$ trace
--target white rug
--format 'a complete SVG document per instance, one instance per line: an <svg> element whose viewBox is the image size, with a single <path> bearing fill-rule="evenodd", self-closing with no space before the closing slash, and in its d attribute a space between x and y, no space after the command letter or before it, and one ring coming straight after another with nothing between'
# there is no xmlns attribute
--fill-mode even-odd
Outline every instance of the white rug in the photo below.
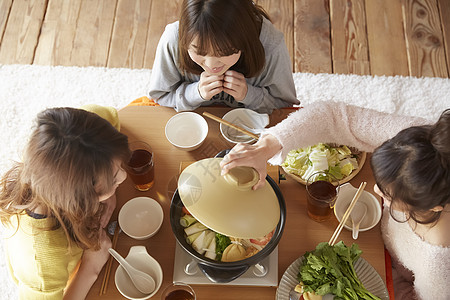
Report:
<svg viewBox="0 0 450 300"><path fill-rule="evenodd" d="M3 144L0 148L0 175L4 173L11 165L13 160L18 160L28 137L33 120L38 112L49 107L67 106L76 107L90 103L112 106L120 109L135 99L147 95L147 91L151 70L113 69L90 67L86 68L72 67L59 67L24 65L0 65L0 107L1 111L0 126L1 139ZM347 75L294 73L294 78L298 97L303 105L320 100L329 100L348 103L381 111L399 114L412 115L436 120L443 110L450 107L450 79L435 78L381 77ZM3 258L3 250L0 245L0 299L17 299L15 287L9 278Z"/></svg>

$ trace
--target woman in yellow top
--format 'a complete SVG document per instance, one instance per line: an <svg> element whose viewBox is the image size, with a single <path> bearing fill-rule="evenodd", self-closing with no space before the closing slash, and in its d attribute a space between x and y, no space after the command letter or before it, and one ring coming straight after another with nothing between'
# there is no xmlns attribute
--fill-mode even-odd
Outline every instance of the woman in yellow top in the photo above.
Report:
<svg viewBox="0 0 450 300"><path fill-rule="evenodd" d="M6 240L7 261L13 278L18 285L20 299L84 299L108 258L108 249L111 245L111 241L104 230L116 205L115 190L127 176L121 165L130 155L127 137L118 131L117 115L100 110L100 116L82 109L68 108L55 108L45 110L38 114L35 128L31 135L23 157L23 162L17 164L2 177L0 188L0 220L9 230ZM116 128L104 118L112 118Z"/></svg>

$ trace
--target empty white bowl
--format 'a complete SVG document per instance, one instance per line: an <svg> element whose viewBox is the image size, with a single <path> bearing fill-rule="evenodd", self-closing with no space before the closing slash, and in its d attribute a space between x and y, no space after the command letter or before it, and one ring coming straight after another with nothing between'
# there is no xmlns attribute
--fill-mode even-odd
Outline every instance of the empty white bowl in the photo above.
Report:
<svg viewBox="0 0 450 300"><path fill-rule="evenodd" d="M367 207L367 212L360 225L359 231L366 231L371 229L380 221L382 213L381 206L379 201L374 195L364 190L357 202L363 202ZM335 215L340 222L346 210L350 204L358 188L353 187L350 183L346 183L341 185L335 205L334 210ZM352 232L352 222L350 216L346 222L344 227Z"/></svg>
<svg viewBox="0 0 450 300"><path fill-rule="evenodd" d="M149 238L157 233L161 226L163 221L163 211L161 205L154 199L147 197L136 197L125 203L119 211L118 220L120 227L124 233L135 239L141 240Z"/></svg>
<svg viewBox="0 0 450 300"><path fill-rule="evenodd" d="M200 115L196 113L192 112L182 112L177 114L170 118L165 127L165 133L166 137L170 143L181 150L190 151L194 150L201 146L206 137L208 133L208 126L206 120Z"/></svg>
<svg viewBox="0 0 450 300"><path fill-rule="evenodd" d="M137 289L126 272L120 264L116 270L115 277L115 284L120 293L126 298L135 300L148 299L156 294L160 288L163 280L163 272L159 263L151 256L148 253L145 246L132 246L129 252L125 259L128 263L137 269L146 273L153 277L155 281L155 290L149 294L144 294Z"/></svg>
<svg viewBox="0 0 450 300"><path fill-rule="evenodd" d="M230 111L223 116L223 119L234 124L242 127L242 124L250 128L259 129L266 127L269 123L269 116L266 114L261 114L249 109L243 108L238 108ZM255 140L251 137L247 136L243 133L221 123L220 128L221 133L226 140L233 143L249 143Z"/></svg>

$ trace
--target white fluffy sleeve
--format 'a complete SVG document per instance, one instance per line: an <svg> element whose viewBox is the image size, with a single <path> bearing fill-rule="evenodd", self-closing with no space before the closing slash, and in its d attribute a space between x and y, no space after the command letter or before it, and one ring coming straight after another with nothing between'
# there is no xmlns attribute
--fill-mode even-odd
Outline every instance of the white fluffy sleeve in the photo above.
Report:
<svg viewBox="0 0 450 300"><path fill-rule="evenodd" d="M346 104L328 101L329 102L316 102L298 110L290 114L286 119L275 126L266 130L264 134L270 134L276 137L282 146L282 151L268 161L272 164L281 164L290 150L316 144L320 142L327 143L335 143L355 147L362 151L371 152L378 146L388 139L393 137L401 130L414 125L421 125L429 123L427 120L415 117L403 116L389 114Z"/></svg>

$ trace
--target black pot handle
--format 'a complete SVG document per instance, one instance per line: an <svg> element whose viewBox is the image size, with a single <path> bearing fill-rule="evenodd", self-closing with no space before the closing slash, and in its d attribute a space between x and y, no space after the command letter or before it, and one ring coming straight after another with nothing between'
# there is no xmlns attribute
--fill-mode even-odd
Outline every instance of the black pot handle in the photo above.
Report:
<svg viewBox="0 0 450 300"><path fill-rule="evenodd" d="M209 280L215 283L227 283L233 281L247 271L249 267L248 265L241 265L239 266L222 268L218 267L213 267L206 265L202 263L197 263L200 269Z"/></svg>
<svg viewBox="0 0 450 300"><path fill-rule="evenodd" d="M222 158L226 155L232 150L230 149L227 149L223 150L216 154L215 158Z"/></svg>

